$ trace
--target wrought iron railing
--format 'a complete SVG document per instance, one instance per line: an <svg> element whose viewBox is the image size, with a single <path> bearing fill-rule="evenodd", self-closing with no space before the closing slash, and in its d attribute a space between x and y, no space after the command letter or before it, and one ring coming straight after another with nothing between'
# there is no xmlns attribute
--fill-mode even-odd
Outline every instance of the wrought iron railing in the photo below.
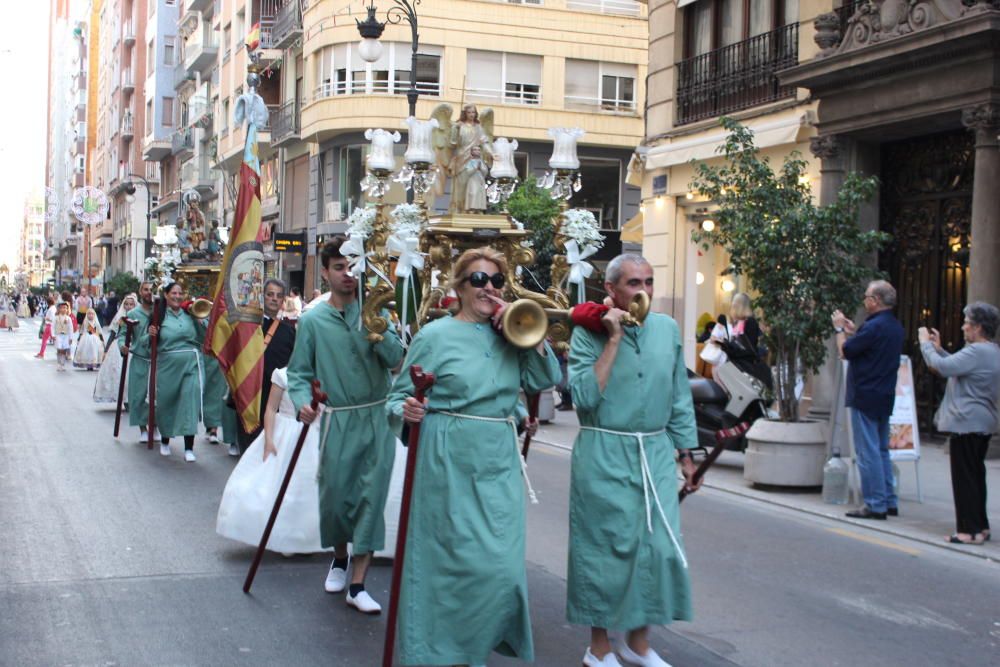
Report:
<svg viewBox="0 0 1000 667"><path fill-rule="evenodd" d="M302 21L299 0L289 0L279 8L272 31L273 45L277 48L285 48L295 38L301 36L302 28Z"/></svg>
<svg viewBox="0 0 1000 667"><path fill-rule="evenodd" d="M677 124L689 123L794 96L796 92L795 86L781 86L776 72L798 64L798 23L794 23L725 47L678 62Z"/></svg>
<svg viewBox="0 0 1000 667"><path fill-rule="evenodd" d="M296 100L287 102L272 112L270 121L272 140L275 144L287 138L298 135L300 131L300 103Z"/></svg>

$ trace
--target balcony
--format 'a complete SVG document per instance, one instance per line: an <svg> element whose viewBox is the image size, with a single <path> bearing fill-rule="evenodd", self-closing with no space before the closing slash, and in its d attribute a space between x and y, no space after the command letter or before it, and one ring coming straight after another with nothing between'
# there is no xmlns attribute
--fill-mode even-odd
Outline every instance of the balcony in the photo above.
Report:
<svg viewBox="0 0 1000 667"><path fill-rule="evenodd" d="M131 113L126 113L121 122L121 133L122 137L131 139L134 135L133 120Z"/></svg>
<svg viewBox="0 0 1000 667"><path fill-rule="evenodd" d="M276 148L283 147L299 140L301 127L300 122L300 112L301 104L297 101L290 101L272 111L270 121L272 145Z"/></svg>
<svg viewBox="0 0 1000 667"><path fill-rule="evenodd" d="M192 153L194 149L194 131L190 128L186 128L175 132L172 136L171 141L171 153L174 155L184 155Z"/></svg>
<svg viewBox="0 0 1000 667"><path fill-rule="evenodd" d="M677 115L679 125L716 117L751 107L793 97L797 94L795 86L781 86L776 72L798 64L798 23L787 25L770 32L678 62Z"/></svg>
<svg viewBox="0 0 1000 667"><path fill-rule="evenodd" d="M135 84L132 70L130 68L122 71L121 78L121 87L123 91L130 91L134 90Z"/></svg>
<svg viewBox="0 0 1000 667"><path fill-rule="evenodd" d="M193 188L203 192L209 192L213 190L215 185L214 178L206 163L199 163L199 160L192 159L182 165L180 170L181 182L181 189L185 190Z"/></svg>
<svg viewBox="0 0 1000 667"><path fill-rule="evenodd" d="M213 4L214 0L188 0L185 4L185 9L191 11L202 11L209 8Z"/></svg>
<svg viewBox="0 0 1000 667"><path fill-rule="evenodd" d="M208 101L200 97L196 97L189 100L188 115L188 126L196 126L206 130L211 128L213 120L211 112L212 108Z"/></svg>
<svg viewBox="0 0 1000 667"><path fill-rule="evenodd" d="M122 39L124 44L130 45L134 44L136 39L134 21L131 18L123 23L122 28Z"/></svg>
<svg viewBox="0 0 1000 667"><path fill-rule="evenodd" d="M203 72L217 61L220 48L214 38L214 34L204 22L185 43L185 56L183 69L192 76L196 73Z"/></svg>
<svg viewBox="0 0 1000 667"><path fill-rule="evenodd" d="M173 68L173 86L175 91L181 89L186 82L195 80L195 76L192 72L191 74L184 66L178 65Z"/></svg>
<svg viewBox="0 0 1000 667"><path fill-rule="evenodd" d="M151 132L144 138L142 158L149 164L156 164L158 169L158 161L171 155L172 142L167 140L156 139Z"/></svg>
<svg viewBox="0 0 1000 667"><path fill-rule="evenodd" d="M148 162L143 163L145 164L145 177L148 182L160 182L160 171L161 167L159 162Z"/></svg>
<svg viewBox="0 0 1000 667"><path fill-rule="evenodd" d="M302 11L298 0L289 0L279 8L274 23L272 31L272 42L273 48L280 49L290 48L296 40L301 38L303 29L302 22Z"/></svg>

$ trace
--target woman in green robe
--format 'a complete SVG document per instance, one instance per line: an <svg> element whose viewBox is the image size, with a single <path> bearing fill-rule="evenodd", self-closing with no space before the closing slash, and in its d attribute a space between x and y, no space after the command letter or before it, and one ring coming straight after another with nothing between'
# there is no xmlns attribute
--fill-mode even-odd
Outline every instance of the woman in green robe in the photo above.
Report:
<svg viewBox="0 0 1000 667"><path fill-rule="evenodd" d="M172 436L183 436L185 444L185 461L192 462L196 460L193 450L194 438L202 417L202 399L205 382L201 348L205 333L205 326L182 309L183 289L178 283L170 283L164 291L167 305L163 321L159 327L150 325L149 335L157 335L156 424L161 436L161 454L168 457L171 453L169 441Z"/></svg>
<svg viewBox="0 0 1000 667"><path fill-rule="evenodd" d="M128 357L127 399L130 426L139 426L141 434L140 442L146 442L146 429L149 413L147 398L149 381L150 349L147 329L152 311L141 303L129 311L125 317L136 322L132 330L132 337L129 347L125 348L125 335L120 336L118 341L122 355ZM150 290L149 283L143 283L141 289Z"/></svg>
<svg viewBox="0 0 1000 667"><path fill-rule="evenodd" d="M390 415L422 424L415 475L399 608L399 644L401 665L484 664L491 651L533 661L525 566L525 482L514 422L520 387L531 393L553 386L559 381L559 362L546 344L524 351L510 345L493 327L507 265L502 255L488 247L465 252L455 264L453 284L462 306L459 313L424 326L415 338L386 405ZM415 364L436 376L425 410L415 399L408 368Z"/></svg>

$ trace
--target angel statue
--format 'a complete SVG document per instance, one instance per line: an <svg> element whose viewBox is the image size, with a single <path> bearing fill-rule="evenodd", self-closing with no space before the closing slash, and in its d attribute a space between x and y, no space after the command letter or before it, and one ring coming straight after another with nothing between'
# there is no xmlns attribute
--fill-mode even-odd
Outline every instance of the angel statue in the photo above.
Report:
<svg viewBox="0 0 1000 667"><path fill-rule="evenodd" d="M478 194L480 175L492 165L493 157L492 147L494 116L493 109L484 109L481 116L474 104L465 104L457 121L452 123L453 107L448 104L439 104L433 112L431 117L437 121L439 127L434 132L434 145L439 166L445 174L453 179L450 213L464 213L483 210L485 206L480 207L482 199ZM469 193L470 183L474 191L470 198Z"/></svg>

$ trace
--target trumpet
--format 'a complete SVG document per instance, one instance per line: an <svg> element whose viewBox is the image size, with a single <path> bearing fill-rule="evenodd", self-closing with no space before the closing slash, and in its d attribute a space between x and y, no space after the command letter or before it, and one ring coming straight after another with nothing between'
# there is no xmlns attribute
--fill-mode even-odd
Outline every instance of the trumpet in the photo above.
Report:
<svg viewBox="0 0 1000 667"><path fill-rule="evenodd" d="M547 334L550 321L560 321L572 324L572 309L558 309L544 308L532 299L519 299L507 307L502 318L502 333L509 342L518 348L529 349L536 346L544 340ZM632 298L628 306L628 314L621 319L624 326L641 326L650 311L650 299L646 291L639 291Z"/></svg>
<svg viewBox="0 0 1000 667"><path fill-rule="evenodd" d="M197 319L204 319L210 316L213 306L213 302L210 300L202 298L197 298L192 301L186 309L189 315Z"/></svg>

